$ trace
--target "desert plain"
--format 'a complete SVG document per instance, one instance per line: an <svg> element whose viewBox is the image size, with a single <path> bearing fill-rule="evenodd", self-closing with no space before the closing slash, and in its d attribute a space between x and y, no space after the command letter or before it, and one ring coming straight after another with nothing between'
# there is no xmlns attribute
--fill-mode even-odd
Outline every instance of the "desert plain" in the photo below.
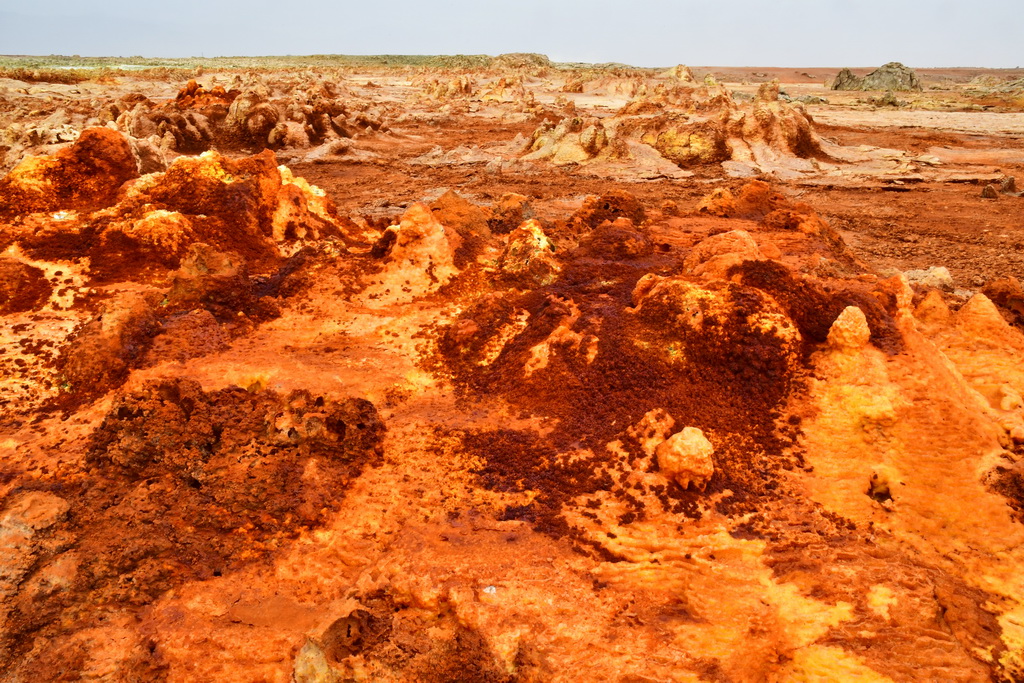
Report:
<svg viewBox="0 0 1024 683"><path fill-rule="evenodd" d="M161 62L0 57L0 681L620 681L1024 681L1024 196L1024 70L947 69L887 70L895 88L833 91L840 70L555 64L539 54L482 57L281 58Z"/></svg>

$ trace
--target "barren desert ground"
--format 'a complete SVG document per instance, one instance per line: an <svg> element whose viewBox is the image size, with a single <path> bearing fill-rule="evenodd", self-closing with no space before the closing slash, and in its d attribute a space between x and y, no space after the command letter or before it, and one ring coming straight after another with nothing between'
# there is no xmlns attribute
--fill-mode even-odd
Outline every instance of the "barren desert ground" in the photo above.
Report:
<svg viewBox="0 0 1024 683"><path fill-rule="evenodd" d="M0 681L324 682L1024 681L1024 70L918 69L913 90L830 90L840 70L554 64L538 54L487 58L277 59L156 64L0 59ZM869 68L848 75L870 85Z"/></svg>

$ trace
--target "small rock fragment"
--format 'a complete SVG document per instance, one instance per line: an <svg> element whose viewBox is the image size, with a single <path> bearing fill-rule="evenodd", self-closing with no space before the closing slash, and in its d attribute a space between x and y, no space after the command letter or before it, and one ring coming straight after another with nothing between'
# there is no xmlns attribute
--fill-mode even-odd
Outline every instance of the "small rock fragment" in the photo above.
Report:
<svg viewBox="0 0 1024 683"><path fill-rule="evenodd" d="M907 279L911 283L943 290L948 291L953 291L954 285L952 276L947 268L942 266L924 269L909 270L904 273Z"/></svg>
<svg viewBox="0 0 1024 683"><path fill-rule="evenodd" d="M656 452L660 471L686 489L692 484L702 492L708 481L714 474L714 464L712 458L714 447L699 428L687 427L670 437L657 447Z"/></svg>
<svg viewBox="0 0 1024 683"><path fill-rule="evenodd" d="M893 501L893 487L900 482L897 474L891 468L884 466L880 466L875 468L870 477L868 486L867 495L887 508L891 508Z"/></svg>

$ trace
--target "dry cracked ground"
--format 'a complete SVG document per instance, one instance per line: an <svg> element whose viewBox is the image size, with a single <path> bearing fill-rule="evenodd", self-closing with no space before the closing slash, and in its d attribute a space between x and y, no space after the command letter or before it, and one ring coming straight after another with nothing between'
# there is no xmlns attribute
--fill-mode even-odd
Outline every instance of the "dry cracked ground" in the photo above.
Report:
<svg viewBox="0 0 1024 683"><path fill-rule="evenodd" d="M820 71L569 69L513 56L476 69L391 68L213 70L184 79L120 75L68 84L0 80L0 473L0 681L620 681L1024 681L1024 204L1011 177L1024 175L1024 118L1017 100L972 92L984 76L922 71L925 89L904 106L881 106L867 94L827 92Z"/></svg>

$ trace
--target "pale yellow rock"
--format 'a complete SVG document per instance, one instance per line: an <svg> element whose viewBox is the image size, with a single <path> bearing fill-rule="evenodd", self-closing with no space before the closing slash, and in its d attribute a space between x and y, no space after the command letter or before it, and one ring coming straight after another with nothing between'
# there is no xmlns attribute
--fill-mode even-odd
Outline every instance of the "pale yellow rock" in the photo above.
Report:
<svg viewBox="0 0 1024 683"><path fill-rule="evenodd" d="M293 674L293 680L297 683L336 683L341 680L341 675L331 667L323 650L313 641L307 641L300 650L295 659Z"/></svg>
<svg viewBox="0 0 1024 683"><path fill-rule="evenodd" d="M870 329L865 316L861 309L855 306L847 306L831 326L828 336L828 342L833 348L850 351L855 351L864 347L870 339Z"/></svg>
<svg viewBox="0 0 1024 683"><path fill-rule="evenodd" d="M563 165L586 162L591 156L579 141L568 139L558 143L551 160L554 165Z"/></svg>
<svg viewBox="0 0 1024 683"><path fill-rule="evenodd" d="M278 192L277 205L272 221L274 238L278 243L289 237L305 238L311 227L313 235L307 235L314 238L320 237L315 221L308 220L308 213L328 224L336 223L329 208L329 199L321 188L311 184L302 177L296 177L287 166L278 166L281 177L281 187ZM287 235L290 224L297 227L297 235Z"/></svg>
<svg viewBox="0 0 1024 683"><path fill-rule="evenodd" d="M536 219L529 219L509 235L508 242L499 260L499 266L504 275L514 279L524 279L538 285L544 286L552 283L562 268L553 255L554 246L543 230L541 225Z"/></svg>
<svg viewBox="0 0 1024 683"><path fill-rule="evenodd" d="M813 645L796 651L783 673L777 680L789 683L832 683L840 680L846 683L888 683L893 680L869 668L858 656L840 647L820 645Z"/></svg>
<svg viewBox="0 0 1024 683"><path fill-rule="evenodd" d="M702 491L714 473L713 455L714 447L699 428L687 427L670 437L657 447L656 452L660 469L667 477L675 481L685 489L692 484Z"/></svg>
<svg viewBox="0 0 1024 683"><path fill-rule="evenodd" d="M886 465L879 465L874 468L870 477L867 492L885 507L889 508L895 497L896 489L904 484L903 479L893 467Z"/></svg>
<svg viewBox="0 0 1024 683"><path fill-rule="evenodd" d="M599 124L595 124L587 127L582 132L580 136L580 144L585 151L591 156L599 153L608 143L607 131Z"/></svg>
<svg viewBox="0 0 1024 683"><path fill-rule="evenodd" d="M672 68L668 71L668 76L669 76L683 82L690 83L696 82L694 76L691 70L688 66L680 64Z"/></svg>
<svg viewBox="0 0 1024 683"><path fill-rule="evenodd" d="M870 610L879 616L885 619L890 619L890 607L896 603L896 599L894 591L890 588L881 584L877 584L872 586L868 593L867 600L868 606Z"/></svg>

